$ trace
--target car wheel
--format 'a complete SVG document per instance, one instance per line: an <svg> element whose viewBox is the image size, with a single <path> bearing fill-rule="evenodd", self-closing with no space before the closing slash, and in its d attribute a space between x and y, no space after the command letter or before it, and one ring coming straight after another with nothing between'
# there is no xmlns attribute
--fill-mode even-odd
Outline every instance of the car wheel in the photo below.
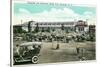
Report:
<svg viewBox="0 0 100 67"><path fill-rule="evenodd" d="M37 63L38 63L39 58L37 57L39 56L33 56L32 59L32 63L36 64Z"/></svg>

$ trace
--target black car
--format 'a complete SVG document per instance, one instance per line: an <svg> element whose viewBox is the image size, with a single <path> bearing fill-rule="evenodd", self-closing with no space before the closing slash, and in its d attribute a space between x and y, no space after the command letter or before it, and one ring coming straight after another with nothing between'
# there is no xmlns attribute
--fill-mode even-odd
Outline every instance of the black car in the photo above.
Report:
<svg viewBox="0 0 100 67"><path fill-rule="evenodd" d="M40 51L42 43L40 42L26 42L28 43L23 43L19 45L16 45L15 49L14 47L13 56L13 64L15 64L17 62L32 61L32 63L38 63L39 57L38 59Z"/></svg>

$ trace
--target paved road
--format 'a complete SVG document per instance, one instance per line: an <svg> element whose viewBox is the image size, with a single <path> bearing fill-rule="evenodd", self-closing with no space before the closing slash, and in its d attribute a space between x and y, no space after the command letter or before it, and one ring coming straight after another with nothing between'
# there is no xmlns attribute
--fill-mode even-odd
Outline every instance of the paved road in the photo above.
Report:
<svg viewBox="0 0 100 67"><path fill-rule="evenodd" d="M57 43L58 42L49 43L51 42L48 43L44 42L46 43L43 42L42 48L40 52L39 63L38 64L44 63L48 63L63 62L73 61L77 61L81 60L79 59L77 54L76 47L79 47L84 48L84 56L86 59L87 60L94 60L95 58L95 43L93 42L87 42L81 43L83 42L77 42L63 43L58 43L60 44L60 48L56 50L55 47L56 49ZM14 65L14 67L24 67L28 65L35 65L30 62L25 62L23 63L18 63L18 65Z"/></svg>

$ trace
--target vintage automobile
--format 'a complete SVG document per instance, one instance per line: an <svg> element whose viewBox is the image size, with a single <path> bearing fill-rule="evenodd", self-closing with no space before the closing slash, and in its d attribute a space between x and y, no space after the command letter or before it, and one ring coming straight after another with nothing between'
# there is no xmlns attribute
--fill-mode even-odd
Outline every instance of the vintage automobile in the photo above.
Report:
<svg viewBox="0 0 100 67"><path fill-rule="evenodd" d="M42 43L40 42L26 42L28 43L24 43L17 45L16 46L13 51L13 64L15 64L17 62L32 61L32 63L36 64L37 62L38 64L39 58L38 59L39 55Z"/></svg>

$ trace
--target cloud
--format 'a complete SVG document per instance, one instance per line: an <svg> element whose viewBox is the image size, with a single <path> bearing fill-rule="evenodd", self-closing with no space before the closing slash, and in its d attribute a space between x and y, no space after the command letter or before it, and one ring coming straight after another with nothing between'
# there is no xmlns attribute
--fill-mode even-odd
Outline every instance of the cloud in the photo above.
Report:
<svg viewBox="0 0 100 67"><path fill-rule="evenodd" d="M43 18L48 21L55 20L57 21L61 20L64 21L70 19L75 19L75 18L80 16L81 15L77 14L72 10L68 8L59 9L53 8L49 11L44 11L40 13L33 14L33 18L36 18L36 16L39 20L39 18L43 19ZM49 19L50 19L51 20L49 20Z"/></svg>
<svg viewBox="0 0 100 67"><path fill-rule="evenodd" d="M83 15L92 15L93 13L94 12L87 11L83 13L85 14Z"/></svg>
<svg viewBox="0 0 100 67"><path fill-rule="evenodd" d="M81 20L79 19L84 20L88 19L91 20L91 19L94 21L90 22L89 23L89 24L93 22L95 22L95 18L94 14L90 11L87 11L82 14L84 15L81 15L77 13L75 13L72 9L66 8L61 9L53 8L49 11L46 11L46 10L42 12L38 13L32 13L28 10L21 8L19 9L20 15L13 18L15 18L15 24L19 22L17 21L20 20L18 21L23 20L23 22L30 21L28 20L39 21L72 21L76 19L77 20Z"/></svg>
<svg viewBox="0 0 100 67"><path fill-rule="evenodd" d="M19 13L22 14L29 14L32 13L28 10L23 8L19 8Z"/></svg>

